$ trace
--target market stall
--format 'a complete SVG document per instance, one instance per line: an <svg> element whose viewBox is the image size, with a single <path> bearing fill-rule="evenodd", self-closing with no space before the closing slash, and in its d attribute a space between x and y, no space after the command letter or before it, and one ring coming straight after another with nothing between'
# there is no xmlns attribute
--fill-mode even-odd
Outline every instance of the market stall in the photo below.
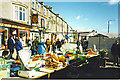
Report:
<svg viewBox="0 0 120 80"><path fill-rule="evenodd" d="M19 56L19 60L15 61L14 60L12 61L8 61L3 58L0 59L1 60L0 63L1 61L1 66L4 65L6 66L6 68L2 67L0 67L1 70L0 73L4 70L8 71L6 75L6 78L11 77L17 77L15 76L19 77L32 78L56 78L63 77L63 75L65 79L65 77L67 73L66 73L67 71L66 70L70 71L69 68L70 70L69 66L70 67L74 69L76 68L77 69L90 63L90 59L97 57L99 54L92 53L90 54L82 53L81 55L81 53L77 54L77 49L68 49L70 50L57 51L54 53L46 53L46 55L45 56L41 55L35 55L31 56L31 52L28 50L20 50L19 53L20 53ZM0 77L4 77L2 75L2 73ZM57 75L60 74L62 75ZM89 53L89 51L87 52ZM7 66L8 65L10 66ZM8 69L10 70L7 70Z"/></svg>

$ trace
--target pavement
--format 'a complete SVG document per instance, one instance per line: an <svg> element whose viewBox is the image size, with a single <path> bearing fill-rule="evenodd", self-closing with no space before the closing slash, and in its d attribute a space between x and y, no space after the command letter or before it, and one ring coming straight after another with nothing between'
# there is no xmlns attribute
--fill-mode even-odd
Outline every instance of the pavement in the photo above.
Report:
<svg viewBox="0 0 120 80"><path fill-rule="evenodd" d="M62 46L64 49L64 50L75 49L76 49L77 45L72 43L67 43Z"/></svg>

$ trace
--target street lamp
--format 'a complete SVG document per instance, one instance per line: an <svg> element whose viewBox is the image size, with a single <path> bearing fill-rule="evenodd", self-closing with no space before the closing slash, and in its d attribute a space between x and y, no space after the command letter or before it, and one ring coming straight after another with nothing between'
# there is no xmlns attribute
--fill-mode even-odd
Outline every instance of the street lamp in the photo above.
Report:
<svg viewBox="0 0 120 80"><path fill-rule="evenodd" d="M111 21L116 21L114 20L108 20L108 34L109 32L109 26L111 25L109 25Z"/></svg>

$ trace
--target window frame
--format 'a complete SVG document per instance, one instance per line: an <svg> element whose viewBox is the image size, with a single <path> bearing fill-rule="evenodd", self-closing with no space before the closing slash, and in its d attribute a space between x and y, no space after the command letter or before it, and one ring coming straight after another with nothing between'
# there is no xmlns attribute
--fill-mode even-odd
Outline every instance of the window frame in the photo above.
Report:
<svg viewBox="0 0 120 80"><path fill-rule="evenodd" d="M32 1L32 8L35 9L35 3L36 2ZM33 5L33 3L34 3L34 4Z"/></svg>
<svg viewBox="0 0 120 80"><path fill-rule="evenodd" d="M22 6L16 5L13 6L13 19L18 21L23 21L26 22L26 8ZM22 20L20 20L20 12L22 12ZM22 8L22 10L20 10L20 7ZM17 10L14 8L17 7ZM18 12L16 16L16 12ZM23 16L23 15L25 15ZM24 10L24 11L23 10ZM25 16L25 17L24 17ZM24 20L25 19L25 20Z"/></svg>
<svg viewBox="0 0 120 80"><path fill-rule="evenodd" d="M41 6L38 2L38 10L40 13Z"/></svg>
<svg viewBox="0 0 120 80"><path fill-rule="evenodd" d="M46 17L46 8L44 8L44 14Z"/></svg>

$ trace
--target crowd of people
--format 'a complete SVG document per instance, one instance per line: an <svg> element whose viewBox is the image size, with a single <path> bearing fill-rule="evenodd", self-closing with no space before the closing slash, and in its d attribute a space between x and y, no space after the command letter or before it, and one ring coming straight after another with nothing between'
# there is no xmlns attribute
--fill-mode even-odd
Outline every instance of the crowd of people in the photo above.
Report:
<svg viewBox="0 0 120 80"><path fill-rule="evenodd" d="M80 40L82 41L77 40L76 45L77 43L77 47L78 49L80 45L80 43L82 47L84 52L88 49L88 41L86 40Z"/></svg>
<svg viewBox="0 0 120 80"><path fill-rule="evenodd" d="M54 52L55 54L56 49L57 51L61 51L61 49L60 49L65 42L65 39L62 39L61 42L59 38L56 40L55 40L52 42L48 39L47 38L45 42L42 38L41 40L41 42L37 36L32 42L29 38L27 42L28 47L29 51L30 49L32 54L30 55L35 55L40 54L38 55L43 54L47 53L45 52L50 52L50 48L52 47L53 54ZM10 36L8 40L7 41L7 46L9 50L10 54L8 55L7 59L14 59L12 56L15 50L17 54L16 56L16 60L18 60L19 52L22 48L23 50L23 46L22 43L17 36L14 40L13 37L14 36Z"/></svg>
<svg viewBox="0 0 120 80"><path fill-rule="evenodd" d="M30 51L31 50L32 51L32 55L40 54L38 55L46 53L47 51L47 53L50 52L50 48L52 47L52 50L54 54L56 50L59 51L61 51L61 49L60 49L65 42L65 40L63 39L60 41L59 37L58 39L53 41L53 42L48 39L47 38L45 42L44 43L43 38L40 42L37 36L36 39L32 42L31 47Z"/></svg>
<svg viewBox="0 0 120 80"><path fill-rule="evenodd" d="M47 53L51 51L50 49L52 46L52 50L54 54L56 50L59 51L61 51L62 44L63 46L66 42L65 43L65 39L61 39L61 42L59 38L56 40L55 39L52 43L49 39L45 39L47 40L45 41L44 42L42 38L41 42L37 36L32 42L30 39L27 41L28 49L31 50L32 55L35 55L40 54L38 55L43 54L45 54L47 51ZM14 59L12 56L15 50L17 54L16 56L16 60L18 60L19 52L22 48L23 49L22 43L21 42L17 36L14 40L13 37L14 36L10 36L8 40L7 41L7 46L9 50L10 54L8 55L7 59ZM120 66L119 64L120 52L120 45L117 40L116 40L114 44L112 45L111 49L111 53L113 56L113 65L114 65L118 64L116 65ZM80 44L82 46L83 50L83 52L87 50L88 48L88 41L86 40L79 41L79 40L75 43L77 44L77 48L79 48Z"/></svg>
<svg viewBox="0 0 120 80"><path fill-rule="evenodd" d="M7 42L7 46L10 52L10 53L7 58L8 59L14 59L12 56L13 53L16 48L17 55L16 58L17 61L18 59L18 55L19 57L18 51L22 49L23 49L22 43L20 42L18 37L17 36L15 40L14 41L13 36L10 36ZM15 48L15 49L14 50L14 48Z"/></svg>

